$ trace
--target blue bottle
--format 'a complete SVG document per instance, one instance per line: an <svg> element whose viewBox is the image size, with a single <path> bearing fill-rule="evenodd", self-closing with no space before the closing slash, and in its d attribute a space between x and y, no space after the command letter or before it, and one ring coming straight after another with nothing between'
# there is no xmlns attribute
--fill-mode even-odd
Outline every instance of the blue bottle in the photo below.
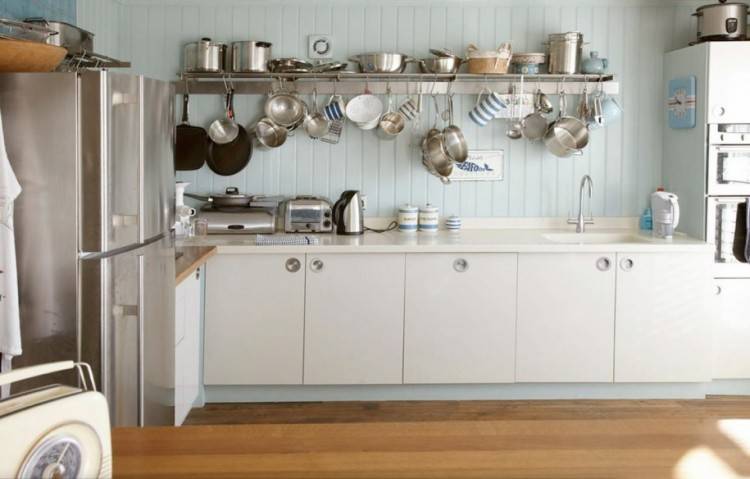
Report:
<svg viewBox="0 0 750 479"><path fill-rule="evenodd" d="M653 229L653 221L651 208L646 208L640 218L640 229L645 231L649 231Z"/></svg>

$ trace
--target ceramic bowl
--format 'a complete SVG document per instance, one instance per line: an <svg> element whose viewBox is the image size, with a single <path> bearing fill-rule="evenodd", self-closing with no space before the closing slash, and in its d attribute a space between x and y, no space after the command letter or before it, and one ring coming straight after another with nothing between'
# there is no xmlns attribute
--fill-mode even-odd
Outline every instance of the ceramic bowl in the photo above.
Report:
<svg viewBox="0 0 750 479"><path fill-rule="evenodd" d="M365 125L369 125L374 122L374 126L377 126L379 119L383 112L383 105L379 98L371 94L362 94L351 99L346 106L346 116L361 128Z"/></svg>

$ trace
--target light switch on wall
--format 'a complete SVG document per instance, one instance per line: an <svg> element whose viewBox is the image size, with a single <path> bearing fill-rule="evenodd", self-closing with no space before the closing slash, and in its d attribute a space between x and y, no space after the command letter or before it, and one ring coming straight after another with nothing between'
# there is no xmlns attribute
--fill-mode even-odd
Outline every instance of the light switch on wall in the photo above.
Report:
<svg viewBox="0 0 750 479"><path fill-rule="evenodd" d="M330 35L322 34L312 34L308 36L308 57L311 59L327 59L332 58L333 54L332 52L333 48L332 39Z"/></svg>

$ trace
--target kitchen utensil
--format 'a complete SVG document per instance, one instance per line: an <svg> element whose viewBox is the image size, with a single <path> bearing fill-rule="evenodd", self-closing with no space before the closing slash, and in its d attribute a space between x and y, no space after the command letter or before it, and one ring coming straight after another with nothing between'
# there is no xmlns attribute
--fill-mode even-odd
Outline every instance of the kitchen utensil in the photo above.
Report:
<svg viewBox="0 0 750 479"><path fill-rule="evenodd" d="M295 58L279 58L277 59L273 59L268 62L268 67L271 72L276 73L308 73L312 71L313 67L311 63Z"/></svg>
<svg viewBox="0 0 750 479"><path fill-rule="evenodd" d="M508 43L502 43L495 51L480 51L476 45L470 44L467 49L468 72L474 74L503 74L507 73L510 63L512 54L511 45Z"/></svg>
<svg viewBox="0 0 750 479"><path fill-rule="evenodd" d="M607 124L616 122L621 116L623 111L620 105L613 97L609 96L604 96L602 93L602 107L601 105L602 112L603 124Z"/></svg>
<svg viewBox="0 0 750 479"><path fill-rule="evenodd" d="M596 51L591 51L588 58L584 60L581 65L581 69L583 73L588 74L592 74L601 75L605 73L607 69L609 64L608 59L599 57L599 53Z"/></svg>
<svg viewBox="0 0 750 479"><path fill-rule="evenodd" d="M348 58L351 61L357 63L360 73L402 73L405 69L408 63L414 62L414 59L405 55L397 53L365 53Z"/></svg>
<svg viewBox="0 0 750 479"><path fill-rule="evenodd" d="M299 125L305 118L307 111L305 103L292 93L283 90L278 92L271 94L267 100L264 107L265 115L275 123L282 126L292 129L295 125Z"/></svg>
<svg viewBox="0 0 750 479"><path fill-rule="evenodd" d="M653 223L653 236L665 239L672 239L675 229L679 225L680 215L680 211L678 197L673 193L662 191L658 191L651 194L651 203Z"/></svg>
<svg viewBox="0 0 750 479"><path fill-rule="evenodd" d="M428 51L437 57L448 58L453 58L460 59L460 56L456 55L454 52L449 49L445 48L433 48Z"/></svg>
<svg viewBox="0 0 750 479"><path fill-rule="evenodd" d="M733 2L728 4L725 0L720 0L721 3L699 6L693 16L697 17L697 41L725 40L745 40L747 36L747 27L748 5L744 3Z"/></svg>
<svg viewBox="0 0 750 479"><path fill-rule="evenodd" d="M590 107L588 87L588 82L584 82L584 87L583 94L580 96L580 100L577 109L577 117L584 122L587 122L590 115Z"/></svg>
<svg viewBox="0 0 750 479"><path fill-rule="evenodd" d="M209 140L206 130L202 127L189 125L189 93L183 94L183 102L182 123L176 127L175 148L175 169L183 171L200 169L204 164L208 156Z"/></svg>
<svg viewBox="0 0 750 479"><path fill-rule="evenodd" d="M579 72L579 66L582 54L583 40L583 34L579 32L562 33L550 34L548 42L546 42L548 57L548 69L550 74L574 74Z"/></svg>
<svg viewBox="0 0 750 479"><path fill-rule="evenodd" d="M522 126L521 120L516 116L520 110L519 99L514 86L511 101L511 116L508 122L508 127L506 130L506 136L511 139L519 139L523 137Z"/></svg>
<svg viewBox="0 0 750 479"><path fill-rule="evenodd" d="M268 72L268 63L271 58L272 44L268 42L260 41L241 41L232 43L232 72Z"/></svg>
<svg viewBox="0 0 750 479"><path fill-rule="evenodd" d="M603 114L602 96L603 96L602 92L600 91L594 95L593 104L591 114L591 121L588 123L589 129L595 129L604 126L605 122Z"/></svg>
<svg viewBox="0 0 750 479"><path fill-rule="evenodd" d="M54 31L58 32L58 34L49 36L45 40L47 44L58 46L66 49L68 53L74 55L86 52L93 52L93 33L66 22L61 21L47 20L43 18L36 17L24 19L24 23L38 24Z"/></svg>
<svg viewBox="0 0 750 479"><path fill-rule="evenodd" d="M330 122L323 114L318 111L317 104L317 89L313 88L313 111L305 116L303 123L303 128L308 136L313 139L316 139L324 136L328 133L330 126Z"/></svg>
<svg viewBox="0 0 750 479"><path fill-rule="evenodd" d="M440 108L437 99L437 94L432 94L435 112L433 127L427 133L422 143L423 162L429 171L434 172L439 176L444 177L448 177L451 173L453 169L453 162L446 149L443 134L441 130L437 128Z"/></svg>
<svg viewBox="0 0 750 479"><path fill-rule="evenodd" d="M264 148L277 148L284 144L288 136L288 131L286 127L274 123L271 119L265 117L257 122L253 130L256 139Z"/></svg>
<svg viewBox="0 0 750 479"><path fill-rule="evenodd" d="M320 138L321 141L331 144L338 144L343 130L343 120L332 120L331 123L328 134L325 136Z"/></svg>
<svg viewBox="0 0 750 479"><path fill-rule="evenodd" d="M281 226L285 232L290 233L321 232L332 232L332 208L330 203L326 198L311 196L297 196L297 197L289 199L282 203L279 216L279 220L284 222Z"/></svg>
<svg viewBox="0 0 750 479"><path fill-rule="evenodd" d="M418 227L421 232L435 233L438 231L439 223L439 209L429 203L424 206L419 208L418 217Z"/></svg>
<svg viewBox="0 0 750 479"><path fill-rule="evenodd" d="M189 43L184 46L184 71L189 72L194 72L217 73L225 71L227 48L226 44L211 41L207 36L198 41Z"/></svg>
<svg viewBox="0 0 750 479"><path fill-rule="evenodd" d="M453 161L461 163L467 159L468 155L468 146L464 136L460 128L453 123L453 95L452 91L448 96L449 125L442 130L443 140L447 154Z"/></svg>
<svg viewBox="0 0 750 479"><path fill-rule="evenodd" d="M356 190L347 190L342 193L340 199L333 205L333 222L336 228L336 233L342 235L360 235L364 233L364 216L360 192Z"/></svg>
<svg viewBox="0 0 750 479"><path fill-rule="evenodd" d="M213 142L221 145L230 143L237 138L239 131L239 125L234 121L233 102L234 90L230 88L226 93L225 108L225 117L216 120L209 125L208 136Z"/></svg>
<svg viewBox="0 0 750 479"><path fill-rule="evenodd" d="M560 91L560 112L557 120L550 125L544 137L545 145L552 154L559 157L567 157L580 150L588 144L589 137L587 128L585 123L574 117L566 116L567 105L565 91Z"/></svg>
<svg viewBox="0 0 750 479"><path fill-rule="evenodd" d="M442 74L456 74L462 62L462 59L458 57L453 56L451 57L439 57L427 58L419 60L419 68L423 73Z"/></svg>
<svg viewBox="0 0 750 479"><path fill-rule="evenodd" d="M216 173L223 176L228 176L233 175L243 170L251 159L253 147L251 138L244 127L234 123L237 129L237 134L233 141L226 143L221 143L211 142L209 146L209 155L207 159L207 163L210 169ZM231 88L228 100L228 118L234 118L234 112L232 103L233 91Z"/></svg>
<svg viewBox="0 0 750 479"><path fill-rule="evenodd" d="M18 40L24 40L43 43L47 43L48 37L52 35L59 35L58 31L48 28L43 24L29 23L8 18L0 18L0 38L4 38Z"/></svg>
<svg viewBox="0 0 750 479"><path fill-rule="evenodd" d="M357 125L360 129L367 130L372 129L378 126L379 119L383 112L383 104L378 98L370 93L366 88L366 92L351 99L346 106L346 116Z"/></svg>
<svg viewBox="0 0 750 479"><path fill-rule="evenodd" d="M0 39L0 72L6 73L15 72L49 72L55 70L66 57L67 50L61 47L31 41L7 39Z"/></svg>
<svg viewBox="0 0 750 479"><path fill-rule="evenodd" d="M409 83L407 80L406 85L406 97L399 107L398 111L401 113L406 120L414 120L418 115L418 106L412 98L409 89Z"/></svg>
<svg viewBox="0 0 750 479"><path fill-rule="evenodd" d="M540 111L537 110L523 118L521 122L521 130L524 137L530 140L538 140L544 138L546 132L548 127L548 121Z"/></svg>
<svg viewBox="0 0 750 479"><path fill-rule="evenodd" d="M393 111L393 101L390 86L387 89L387 100L388 108L385 114L380 119L379 123L378 136L383 139L390 140L395 139L398 134L402 132L406 123L405 119L401 113Z"/></svg>
<svg viewBox="0 0 750 479"><path fill-rule="evenodd" d="M543 53L513 53L511 60L511 64L515 73L527 75L528 74L538 74L540 70L540 66L546 62L546 55Z"/></svg>
<svg viewBox="0 0 750 479"><path fill-rule="evenodd" d="M542 92L539 87L537 90L537 107L542 114L547 114L551 113L554 109L552 103L547 96L547 95Z"/></svg>
<svg viewBox="0 0 750 479"><path fill-rule="evenodd" d="M489 121L493 120L500 111L501 110L507 108L507 106L498 93L492 91L485 87L482 92L478 95L475 107L469 112L469 116L472 121L479 126L482 127L486 126ZM486 97L482 98L483 93L486 93Z"/></svg>

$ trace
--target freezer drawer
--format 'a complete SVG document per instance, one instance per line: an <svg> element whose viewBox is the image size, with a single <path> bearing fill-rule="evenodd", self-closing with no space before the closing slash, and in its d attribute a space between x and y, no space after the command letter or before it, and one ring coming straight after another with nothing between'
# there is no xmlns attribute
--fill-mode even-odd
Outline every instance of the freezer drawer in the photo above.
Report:
<svg viewBox="0 0 750 479"><path fill-rule="evenodd" d="M715 245L715 256L714 277L725 278L735 278L750 277L750 264L738 261L733 254L733 246L738 204L746 201L747 197L709 197L707 201L707 216L706 239L708 243Z"/></svg>
<svg viewBox="0 0 750 479"><path fill-rule="evenodd" d="M110 413L114 426L157 425L173 424L174 375L174 250L171 238L166 238L136 249L109 256L81 260L81 359L91 364L97 380L110 405Z"/></svg>

